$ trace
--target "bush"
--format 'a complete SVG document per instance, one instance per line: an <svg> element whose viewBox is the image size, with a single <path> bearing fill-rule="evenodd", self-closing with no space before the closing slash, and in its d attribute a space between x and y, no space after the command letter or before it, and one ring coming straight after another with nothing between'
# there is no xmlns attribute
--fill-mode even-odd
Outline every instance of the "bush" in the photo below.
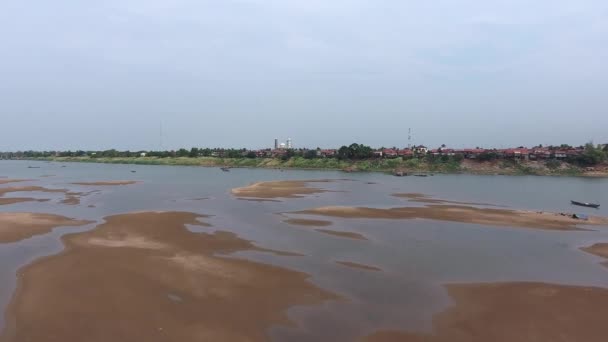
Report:
<svg viewBox="0 0 608 342"><path fill-rule="evenodd" d="M545 164L546 167L552 170L558 169L561 165L561 164L558 160L552 159L550 160L548 160Z"/></svg>

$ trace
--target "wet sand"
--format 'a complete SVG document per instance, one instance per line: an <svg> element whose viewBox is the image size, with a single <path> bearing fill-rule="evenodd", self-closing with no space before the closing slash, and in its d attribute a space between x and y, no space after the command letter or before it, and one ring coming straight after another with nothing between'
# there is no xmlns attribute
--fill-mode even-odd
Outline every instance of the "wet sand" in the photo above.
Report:
<svg viewBox="0 0 608 342"><path fill-rule="evenodd" d="M308 219L294 218L289 218L289 219L282 221L284 222L292 225L309 226L315 226L320 227L333 225L331 221L319 220Z"/></svg>
<svg viewBox="0 0 608 342"><path fill-rule="evenodd" d="M311 183L324 183L331 182L331 180L298 180L296 181L276 181L258 182L245 187L236 188L231 190L231 193L235 196L241 198L258 198L265 199L288 198L300 198L308 195L327 192L327 190L311 186Z"/></svg>
<svg viewBox="0 0 608 342"><path fill-rule="evenodd" d="M16 242L37 235L45 234L60 226L82 226L91 222L87 221L77 220L61 216L49 214L27 213L18 213L2 212L0 215L0 243L7 243Z"/></svg>
<svg viewBox="0 0 608 342"><path fill-rule="evenodd" d="M516 227L551 230L580 230L576 225L597 225L608 226L608 217L591 217L585 221L554 213L499 209L478 208L465 206L445 205L430 205L426 207L403 207L383 209L379 208L355 207L344 207L332 206L316 208L293 213L345 218L387 219L426 219L468 223L487 225Z"/></svg>
<svg viewBox="0 0 608 342"><path fill-rule="evenodd" d="M292 325L286 315L286 310L295 305L316 305L339 297L311 285L306 274L278 267L235 258L224 258L218 255L243 250L263 250L229 232L192 233L184 225L197 225L203 216L181 212L142 212L106 217L105 223L90 231L64 236L65 252L42 259L21 269L19 273L17 290L7 310L7 324L1 341L40 341L52 339L58 341L267 341L268 329L274 325Z"/></svg>
<svg viewBox="0 0 608 342"><path fill-rule="evenodd" d="M135 184L139 182L140 181L98 181L94 182L78 182L70 183L74 185L89 186L111 186L128 185Z"/></svg>
<svg viewBox="0 0 608 342"><path fill-rule="evenodd" d="M432 198L426 194L418 193L395 193L391 195L399 198L405 198L412 202L424 203L431 204L454 204L463 205L484 206L492 206L497 207L497 205L485 203L467 202L439 199Z"/></svg>
<svg viewBox="0 0 608 342"><path fill-rule="evenodd" d="M449 294L455 302L453 306L435 316L433 320L433 331L428 334L392 331L376 332L363 340L370 342L504 342L544 342L565 341L604 342L608 335L608 325L605 320L608 315L608 289L595 287L581 287L539 283L483 283L481 284L452 284L446 286Z"/></svg>
<svg viewBox="0 0 608 342"><path fill-rule="evenodd" d="M339 264L347 267L365 270L370 271L383 271L380 268L373 266L357 263L346 261L336 261L336 264Z"/></svg>
<svg viewBox="0 0 608 342"><path fill-rule="evenodd" d="M339 237L352 239L361 240L368 240L366 237L361 234L353 232L348 232L332 230L324 229L315 229L315 231L326 234Z"/></svg>

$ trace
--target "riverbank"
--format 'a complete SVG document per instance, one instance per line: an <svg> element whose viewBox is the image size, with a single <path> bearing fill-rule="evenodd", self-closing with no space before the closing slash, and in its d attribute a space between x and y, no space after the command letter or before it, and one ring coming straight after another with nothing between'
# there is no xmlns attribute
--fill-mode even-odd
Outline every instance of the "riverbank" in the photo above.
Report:
<svg viewBox="0 0 608 342"><path fill-rule="evenodd" d="M295 157L285 160L274 158L256 158L178 157L161 158L157 157L122 157L110 158L72 157L54 157L50 158L36 158L31 160L62 162L72 162L147 165L169 165L215 167L288 169L331 170L341 170L351 172L391 172L399 171L407 174L424 173L435 173L491 175L530 175L608 177L608 165L601 165L594 168L583 168L563 162L549 166L543 161L525 161L517 162L510 160L499 160L484 162L472 160L464 160L460 162L452 160L444 162L440 161L429 161L422 159L401 159L403 158L360 160L354 161L331 158L323 158L307 159L300 157Z"/></svg>

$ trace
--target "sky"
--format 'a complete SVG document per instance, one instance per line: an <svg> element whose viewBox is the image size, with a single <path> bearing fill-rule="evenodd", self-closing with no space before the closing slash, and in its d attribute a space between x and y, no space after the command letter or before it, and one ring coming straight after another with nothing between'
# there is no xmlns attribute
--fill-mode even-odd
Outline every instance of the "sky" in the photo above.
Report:
<svg viewBox="0 0 608 342"><path fill-rule="evenodd" d="M58 0L0 0L0 150L176 149L182 147L271 148L276 137L281 141L291 138L295 147L337 147L354 142L375 146L408 146L408 128L412 129L411 143L436 147L442 144L452 147L499 147L544 144L608 143L608 1L602 0L457 0L215 0L108 0L100 1Z"/></svg>

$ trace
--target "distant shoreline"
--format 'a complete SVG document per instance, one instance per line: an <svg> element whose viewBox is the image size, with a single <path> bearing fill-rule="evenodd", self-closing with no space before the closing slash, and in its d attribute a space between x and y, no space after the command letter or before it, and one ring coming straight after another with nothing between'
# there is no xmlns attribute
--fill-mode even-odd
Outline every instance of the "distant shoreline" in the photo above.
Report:
<svg viewBox="0 0 608 342"><path fill-rule="evenodd" d="M459 163L450 162L446 163L431 163L421 160L404 159L399 158L391 159L347 161L330 158L307 159L296 157L286 160L274 158L235 158L201 157L194 158L184 157L170 157L166 158L154 157L118 157L114 158L68 157L51 157L45 158L18 159L20 160L92 163L139 165L164 165L210 167L249 168L312 170L319 170L353 172L376 172L393 173L398 171L408 175L437 173L442 174L504 175L572 176L583 177L608 177L608 165L599 166L591 171L569 164L563 163L560 168L550 169L540 162L531 161L519 162L496 161L492 162L480 162L472 160L465 160Z"/></svg>

